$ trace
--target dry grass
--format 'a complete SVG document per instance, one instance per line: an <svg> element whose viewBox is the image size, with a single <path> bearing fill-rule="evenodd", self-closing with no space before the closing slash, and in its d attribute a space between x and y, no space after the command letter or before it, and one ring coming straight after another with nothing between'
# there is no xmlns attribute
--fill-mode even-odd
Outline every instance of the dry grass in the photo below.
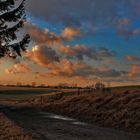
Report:
<svg viewBox="0 0 140 140"><path fill-rule="evenodd" d="M0 113L0 140L31 140L35 139L31 136L30 136L23 131L23 129L17 126L12 122L2 113Z"/></svg>
<svg viewBox="0 0 140 140"><path fill-rule="evenodd" d="M103 94L99 93L97 94L93 93L89 94L79 94L68 96L59 95L51 97L43 96L39 98L33 99L30 102L35 105L40 105L51 111L55 112L76 118L86 121L99 124L103 126L112 127L114 128L126 130L126 131L140 133L140 90L129 90L121 93Z"/></svg>

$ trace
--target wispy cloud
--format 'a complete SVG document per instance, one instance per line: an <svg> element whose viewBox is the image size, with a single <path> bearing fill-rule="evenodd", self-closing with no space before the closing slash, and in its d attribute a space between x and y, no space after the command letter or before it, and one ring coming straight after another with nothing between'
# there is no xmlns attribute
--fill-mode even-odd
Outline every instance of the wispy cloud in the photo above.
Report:
<svg viewBox="0 0 140 140"><path fill-rule="evenodd" d="M18 63L20 64L16 64L11 67L6 69L5 72L8 74L21 74L26 73L30 71L31 71L31 70L27 64L23 63Z"/></svg>

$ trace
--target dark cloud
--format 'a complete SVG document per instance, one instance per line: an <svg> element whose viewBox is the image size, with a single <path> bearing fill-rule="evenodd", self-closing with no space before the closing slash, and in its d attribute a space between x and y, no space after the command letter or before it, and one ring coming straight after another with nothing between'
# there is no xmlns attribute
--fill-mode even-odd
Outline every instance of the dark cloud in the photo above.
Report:
<svg viewBox="0 0 140 140"><path fill-rule="evenodd" d="M117 77L121 76L122 72L118 71L114 69L110 69L109 68L105 69L96 69L96 71L95 71L97 76L102 77Z"/></svg>
<svg viewBox="0 0 140 140"><path fill-rule="evenodd" d="M53 63L58 62L60 61L60 57L57 52L50 47L48 46L35 46L35 48L34 46L30 52L29 50L26 54L26 57L36 63L43 66L49 67L49 65L53 65Z"/></svg>
<svg viewBox="0 0 140 140"><path fill-rule="evenodd" d="M61 56L65 57L68 59L72 59L83 60L86 58L84 57L94 60L103 60L104 58L113 57L115 56L115 53L104 47L98 47L98 49L94 47L91 48L87 46L81 44L79 45L65 45L65 43L68 43L73 40L80 35L81 35L81 32L78 27L78 29L67 27L64 29L60 35L56 35L55 33L51 32L47 29L41 29L38 27L34 25L27 23L26 26L27 29L30 34L30 35L32 39L36 44L36 45L41 46L47 46L51 47L52 50L56 50L56 53L61 54ZM44 55L43 53L42 57Z"/></svg>
<svg viewBox="0 0 140 140"><path fill-rule="evenodd" d="M78 26L82 24L82 22L88 21L91 23L99 22L103 22L103 24L108 23L114 24L116 20L125 15L130 16L136 15L136 13L139 14L140 1L138 0L106 0L108 1L102 0L54 0L28 0L27 3L27 10L34 16L41 18L41 17L46 20L49 21L62 22L67 25L78 25Z"/></svg>
<svg viewBox="0 0 140 140"><path fill-rule="evenodd" d="M62 54L68 58L75 58L79 60L84 60L85 57L96 60L99 59L97 57L96 50L95 50L92 48L90 48L84 45L79 45L71 46L67 46L62 45L59 49Z"/></svg>
<svg viewBox="0 0 140 140"><path fill-rule="evenodd" d="M98 48L100 49L92 48L88 47L84 45L77 45L73 46L61 46L59 49L59 50L61 53L69 58L77 58L79 60L84 60L85 58L86 57L93 60L104 60L106 58L113 57L115 56L115 52L113 52L106 48Z"/></svg>
<svg viewBox="0 0 140 140"><path fill-rule="evenodd" d="M111 51L108 49L104 47L102 47L97 51L97 55L100 59L101 58L113 57L117 54L115 53L117 52Z"/></svg>
<svg viewBox="0 0 140 140"><path fill-rule="evenodd" d="M74 62L67 60L62 60L60 63L60 65L54 65L51 67L50 68L50 72L47 73L46 76L52 76L69 77L77 77L86 78L93 77L108 78L119 77L124 74L120 71L114 69L106 68L97 68L93 66L87 64L83 62Z"/></svg>

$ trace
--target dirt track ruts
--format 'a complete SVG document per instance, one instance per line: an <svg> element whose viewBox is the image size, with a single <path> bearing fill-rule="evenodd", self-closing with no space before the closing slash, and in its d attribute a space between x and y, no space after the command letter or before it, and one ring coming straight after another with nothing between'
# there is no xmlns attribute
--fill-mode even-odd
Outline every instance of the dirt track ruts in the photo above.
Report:
<svg viewBox="0 0 140 140"><path fill-rule="evenodd" d="M94 126L89 124L81 123L75 120L68 118L43 111L41 109L29 108L21 109L8 110L4 113L6 114L8 118L15 122L15 124L19 126L28 132L32 133L34 135L38 136L38 139L41 140L140 140L140 135L135 135L122 132L106 128L102 128L97 126Z"/></svg>

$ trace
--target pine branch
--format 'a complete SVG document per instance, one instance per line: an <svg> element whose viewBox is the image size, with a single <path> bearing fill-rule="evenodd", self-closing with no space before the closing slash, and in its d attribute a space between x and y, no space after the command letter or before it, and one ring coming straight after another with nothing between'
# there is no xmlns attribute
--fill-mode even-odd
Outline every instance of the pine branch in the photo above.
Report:
<svg viewBox="0 0 140 140"><path fill-rule="evenodd" d="M23 22L25 18L26 20L25 13L25 1L27 0L22 0L21 4L16 8L14 10L15 1L17 0L8 0L2 1L0 0L0 10L3 10L0 16L0 58L3 57L7 56L10 57L15 58L18 56L16 55L21 56L21 52L26 50L30 41L30 36L27 34L24 36L22 40L16 43L11 44L14 40L18 41L17 33L19 29L23 27L24 26ZM9 27L7 24L14 21L16 23L13 27Z"/></svg>
<svg viewBox="0 0 140 140"><path fill-rule="evenodd" d="M0 31L6 29L7 27L8 26L3 24L5 23L0 23Z"/></svg>
<svg viewBox="0 0 140 140"><path fill-rule="evenodd" d="M9 22L15 22L19 19L21 19L24 15L25 17L25 7L24 9L25 0L23 0L21 4L20 3L19 7L11 11L5 13L1 15L0 14L0 19L2 23Z"/></svg>
<svg viewBox="0 0 140 140"><path fill-rule="evenodd" d="M29 42L30 42L30 38L29 34L26 34L22 40L22 41L19 42L11 45L7 46L7 49L9 47L13 49L13 52L15 55L9 57L16 57L16 54L20 56L21 56L21 51L25 51L28 46Z"/></svg>
<svg viewBox="0 0 140 140"><path fill-rule="evenodd" d="M13 48L14 51L18 50L16 49L19 48L23 51L25 51L28 46L27 46L30 41L30 37L29 34L26 34L20 42L9 45L9 47Z"/></svg>
<svg viewBox="0 0 140 140"><path fill-rule="evenodd" d="M22 20L17 23L17 24L10 28L8 28L4 30L0 31L0 34L1 38L7 42L13 41L13 40L17 39L16 34L16 32L20 29L18 28L22 28L24 26L23 21L24 20Z"/></svg>
<svg viewBox="0 0 140 140"><path fill-rule="evenodd" d="M26 34L22 40L20 42L8 45L7 45L0 47L0 57L3 57L7 55L10 57L15 58L17 57L18 56L16 55L21 56L21 51L25 51L28 46L29 42L30 42L30 38L29 34Z"/></svg>
<svg viewBox="0 0 140 140"><path fill-rule="evenodd" d="M0 1L0 11L5 11L11 9L14 5L16 0L7 0L5 1Z"/></svg>

